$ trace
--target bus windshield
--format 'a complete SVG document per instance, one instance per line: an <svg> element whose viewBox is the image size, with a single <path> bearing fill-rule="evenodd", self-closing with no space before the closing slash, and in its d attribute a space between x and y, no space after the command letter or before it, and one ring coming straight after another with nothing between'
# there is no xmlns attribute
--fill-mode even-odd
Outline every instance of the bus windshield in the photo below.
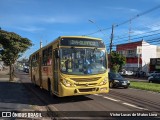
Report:
<svg viewBox="0 0 160 120"><path fill-rule="evenodd" d="M96 48L95 49L87 48L63 48L61 49L60 50L60 68L63 73L68 74L82 75L87 74L98 74L106 72L106 54L105 50L101 50Z"/></svg>

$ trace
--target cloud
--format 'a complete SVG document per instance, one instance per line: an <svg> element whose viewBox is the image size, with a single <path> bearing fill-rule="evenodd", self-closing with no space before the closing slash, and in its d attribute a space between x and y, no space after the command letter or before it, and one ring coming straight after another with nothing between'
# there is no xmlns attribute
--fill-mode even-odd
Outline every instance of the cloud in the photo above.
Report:
<svg viewBox="0 0 160 120"><path fill-rule="evenodd" d="M160 23L152 26L148 26L149 29L153 31L156 30L160 30Z"/></svg>
<svg viewBox="0 0 160 120"><path fill-rule="evenodd" d="M15 27L15 28L23 31L32 32L43 31L44 29L45 28L41 28L32 26L25 27L27 26L23 27Z"/></svg>
<svg viewBox="0 0 160 120"><path fill-rule="evenodd" d="M77 16L65 15L55 16L45 15L47 16L43 15L42 16L24 15L8 15L6 16L2 16L4 17L0 19L0 23L4 24L2 25L10 26L14 25L15 26L30 25L45 24L49 24L64 23L76 23L80 21L81 21L82 18L81 18Z"/></svg>
<svg viewBox="0 0 160 120"><path fill-rule="evenodd" d="M114 10L123 11L128 11L126 12L130 11L128 12L135 12L136 13L141 12L139 10L131 8L119 7L107 7L105 8Z"/></svg>
<svg viewBox="0 0 160 120"><path fill-rule="evenodd" d="M60 16L47 16L41 17L39 18L38 16L38 18L40 22L51 23L76 23L80 21L80 17L73 15L75 16L71 15L73 16L69 15L64 15L66 16L62 15Z"/></svg>
<svg viewBox="0 0 160 120"><path fill-rule="evenodd" d="M135 30L132 32L131 32L133 35L142 34L146 32L142 30L143 31L139 30Z"/></svg>

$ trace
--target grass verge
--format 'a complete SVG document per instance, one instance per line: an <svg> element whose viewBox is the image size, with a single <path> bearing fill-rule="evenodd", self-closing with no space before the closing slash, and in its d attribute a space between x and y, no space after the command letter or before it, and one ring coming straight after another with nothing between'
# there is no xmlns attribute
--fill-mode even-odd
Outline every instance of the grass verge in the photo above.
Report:
<svg viewBox="0 0 160 120"><path fill-rule="evenodd" d="M131 88L135 88L145 90L151 91L158 92L160 93L160 84L156 83L152 83L142 82L135 82L131 81L131 85L130 86Z"/></svg>

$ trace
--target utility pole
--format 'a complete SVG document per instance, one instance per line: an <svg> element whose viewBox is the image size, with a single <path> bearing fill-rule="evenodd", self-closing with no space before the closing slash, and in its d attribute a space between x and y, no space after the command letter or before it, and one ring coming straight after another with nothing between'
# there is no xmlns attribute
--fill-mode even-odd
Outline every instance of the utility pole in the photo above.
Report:
<svg viewBox="0 0 160 120"><path fill-rule="evenodd" d="M129 36L128 42L130 42L131 38L131 32L132 34L131 29L131 21L130 19L129 30L129 34L128 38Z"/></svg>
<svg viewBox="0 0 160 120"><path fill-rule="evenodd" d="M111 57L112 47L114 45L112 45L114 34L113 36L114 32L114 25L112 25L111 40L110 41L110 57L109 61L110 65L109 63L109 67L111 70L111 59L112 55Z"/></svg>
<svg viewBox="0 0 160 120"><path fill-rule="evenodd" d="M114 35L113 37L114 31L114 25L112 25L112 30L111 34L110 47L110 53L111 55L112 48L113 44L112 46L113 39Z"/></svg>

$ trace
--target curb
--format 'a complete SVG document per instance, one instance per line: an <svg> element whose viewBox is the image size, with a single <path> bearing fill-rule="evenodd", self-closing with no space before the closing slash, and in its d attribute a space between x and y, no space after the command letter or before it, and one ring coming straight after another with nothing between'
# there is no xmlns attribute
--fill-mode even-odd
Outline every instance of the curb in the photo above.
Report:
<svg viewBox="0 0 160 120"><path fill-rule="evenodd" d="M9 81L9 78L0 78L0 82L16 82L20 80L19 78L14 78L14 80L13 81Z"/></svg>

